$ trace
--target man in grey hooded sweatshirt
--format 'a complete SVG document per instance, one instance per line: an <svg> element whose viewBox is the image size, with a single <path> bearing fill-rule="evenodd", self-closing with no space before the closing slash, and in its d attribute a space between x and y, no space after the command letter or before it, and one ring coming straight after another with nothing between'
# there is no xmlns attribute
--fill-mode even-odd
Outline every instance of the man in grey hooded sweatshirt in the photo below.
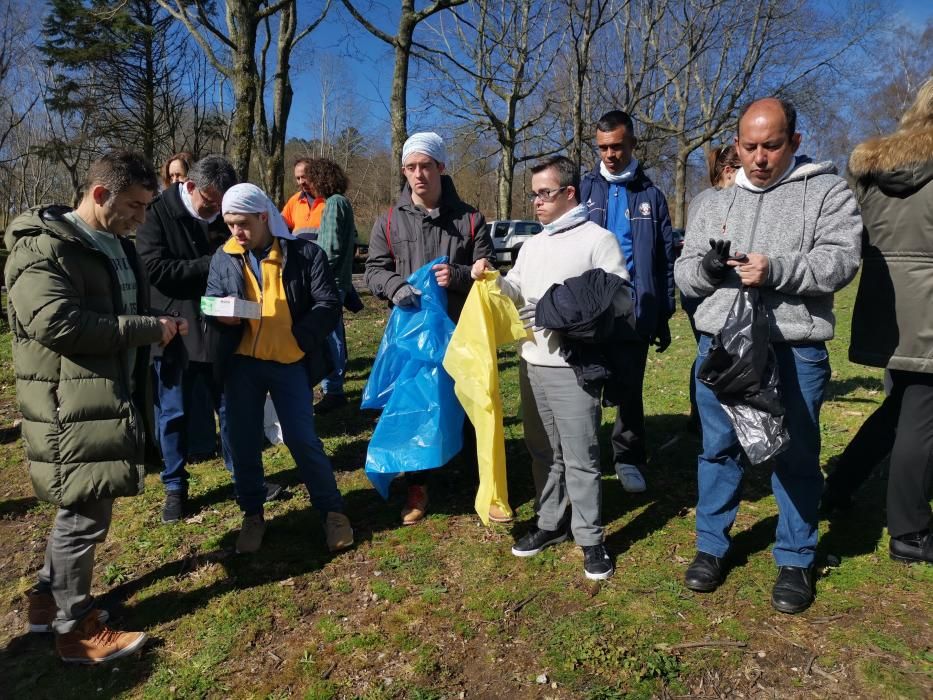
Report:
<svg viewBox="0 0 933 700"><path fill-rule="evenodd" d="M771 338L777 358L790 447L776 457L771 485L780 511L773 555L779 570L770 601L780 612L799 613L813 601L813 564L818 535L818 507L821 491L819 411L831 372L825 343L834 334L833 294L852 280L859 266L862 224L854 196L831 162L814 163L805 157L794 157L802 138L796 131L796 111L789 102L770 97L752 103L741 111L735 143L742 163L734 188L721 191L703 202L688 225L683 255L675 264L675 280L686 296L703 298L694 318L700 333L697 368L708 353L713 335L721 329L741 286L758 286L769 313ZM703 430L703 448L698 460L697 553L686 573L685 585L701 593L715 590L722 581L730 541L729 532L738 512L743 472L740 446L729 418L710 389L698 381L697 398Z"/></svg>

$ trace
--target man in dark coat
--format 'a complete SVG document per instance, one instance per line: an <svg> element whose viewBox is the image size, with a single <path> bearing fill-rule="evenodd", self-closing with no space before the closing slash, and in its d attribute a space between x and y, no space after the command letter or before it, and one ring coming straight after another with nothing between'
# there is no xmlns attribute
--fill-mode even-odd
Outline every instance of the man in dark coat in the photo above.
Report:
<svg viewBox="0 0 933 700"><path fill-rule="evenodd" d="M232 472L224 431L225 420L220 388L215 380L199 307L206 286L211 256L230 233L219 214L223 195L237 180L233 166L221 156L211 155L197 161L190 171L188 181L172 185L152 202L145 222L137 234L137 249L145 267L152 290L153 306L188 321L190 332L184 339L184 353L164 355L157 347L153 352L153 368L157 407L158 434L164 465L161 477L167 495L161 516L164 523L175 522L184 517L188 496L188 474L186 470L189 448L194 392L199 381L209 388L221 421L221 442L225 465ZM270 489L277 491L281 488L270 484Z"/></svg>
<svg viewBox="0 0 933 700"><path fill-rule="evenodd" d="M400 306L417 305L419 292L406 281L410 274L433 259L446 255L449 262L436 265L434 271L439 285L447 290L448 314L456 323L472 284L471 265L481 259L495 260L495 250L482 213L461 200L451 178L445 174L446 148L440 136L431 131L412 134L403 146L402 169L407 182L398 199L388 212L377 219L371 233L364 281L374 295ZM424 472L416 472L408 476L408 497L402 513L402 524L410 525L423 520L428 501ZM489 517L495 520L507 520L507 516L496 507Z"/></svg>
<svg viewBox="0 0 933 700"><path fill-rule="evenodd" d="M597 123L596 140L601 159L599 167L584 175L581 181L581 201L589 207L590 220L611 231L619 242L636 293L636 328L642 342L627 345L625 363L632 366L632 375L639 378L622 396L611 438L616 473L625 491L642 492L646 487L642 471L647 460L645 445L645 422L642 391L649 345L657 345L657 353L666 350L671 341L668 321L674 310L674 254L672 230L666 199L645 173L633 154L636 143L631 117L623 111L615 110L604 114Z"/></svg>
<svg viewBox="0 0 933 700"><path fill-rule="evenodd" d="M150 315L148 286L129 235L141 224L158 185L154 169L141 155L125 152L110 153L91 164L82 188L83 196L76 210L58 206L38 207L19 216L8 227L5 242L10 254L5 270L18 400L23 416L22 431L31 477L37 497L58 507L38 582L28 596L30 632L55 631L57 652L64 661L91 664L118 659L142 647L146 634L111 630L106 626L107 612L97 609L91 590L96 545L105 540L111 521L114 498L139 494L143 487L145 455L147 451L147 380L149 344L167 345L177 333L187 333L185 320Z"/></svg>

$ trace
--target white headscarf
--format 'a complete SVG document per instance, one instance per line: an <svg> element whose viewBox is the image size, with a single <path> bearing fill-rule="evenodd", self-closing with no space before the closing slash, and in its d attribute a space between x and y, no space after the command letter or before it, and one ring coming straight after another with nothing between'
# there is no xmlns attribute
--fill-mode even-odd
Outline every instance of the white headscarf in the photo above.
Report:
<svg viewBox="0 0 933 700"><path fill-rule="evenodd" d="M268 224L270 231L274 237L290 239L295 238L289 231L287 225L278 210L261 188L249 183L240 183L227 190L222 201L222 213L247 214L255 214L266 213L268 217Z"/></svg>
<svg viewBox="0 0 933 700"><path fill-rule="evenodd" d="M403 146L402 155L402 164L404 165L408 156L414 153L420 153L430 157L439 163L447 163L447 157L446 148L442 138L437 134L433 132L420 132L412 135L407 139Z"/></svg>

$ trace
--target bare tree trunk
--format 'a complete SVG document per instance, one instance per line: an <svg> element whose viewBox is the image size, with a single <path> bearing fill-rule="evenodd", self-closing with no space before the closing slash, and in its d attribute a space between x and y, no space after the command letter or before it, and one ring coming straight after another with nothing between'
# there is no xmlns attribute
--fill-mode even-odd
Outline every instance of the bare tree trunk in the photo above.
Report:
<svg viewBox="0 0 933 700"><path fill-rule="evenodd" d="M515 165L514 150L511 145L502 145L501 155L497 171L497 219L503 220L512 219L512 207L513 181Z"/></svg>

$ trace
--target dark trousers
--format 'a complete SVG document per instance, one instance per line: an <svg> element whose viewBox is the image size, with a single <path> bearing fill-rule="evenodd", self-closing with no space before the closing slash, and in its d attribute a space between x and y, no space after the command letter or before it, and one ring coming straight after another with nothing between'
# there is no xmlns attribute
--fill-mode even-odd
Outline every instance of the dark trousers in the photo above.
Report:
<svg viewBox="0 0 933 700"><path fill-rule="evenodd" d="M162 358L155 358L153 362L153 373L155 389L155 412L157 419L158 436L164 464L161 477L166 492L187 494L189 476L186 468L191 442L198 439L190 434L189 416L198 379L210 388L214 408L218 412L221 428L221 445L225 465L232 473L232 465L226 443L225 424L225 404L219 389L214 381L212 364L191 361L184 370L173 364L163 362ZM209 434L213 436L213 423Z"/></svg>
<svg viewBox="0 0 933 700"><path fill-rule="evenodd" d="M643 384L649 346L647 342L632 343L627 343L627 359L631 364L631 381L627 383L623 392L611 436L614 463L642 465L647 461L645 442L645 421L643 399Z"/></svg>
<svg viewBox="0 0 933 700"><path fill-rule="evenodd" d="M929 502L933 480L933 374L891 370L894 386L892 396L900 396L900 406L896 435L891 453L887 498L887 514L889 535L897 537L926 530L931 527L931 510Z"/></svg>
<svg viewBox="0 0 933 700"><path fill-rule="evenodd" d="M826 492L832 499L842 501L848 500L868 478L874 469L892 450L901 409L902 390L892 391L865 421L839 457L835 470L826 478Z"/></svg>

